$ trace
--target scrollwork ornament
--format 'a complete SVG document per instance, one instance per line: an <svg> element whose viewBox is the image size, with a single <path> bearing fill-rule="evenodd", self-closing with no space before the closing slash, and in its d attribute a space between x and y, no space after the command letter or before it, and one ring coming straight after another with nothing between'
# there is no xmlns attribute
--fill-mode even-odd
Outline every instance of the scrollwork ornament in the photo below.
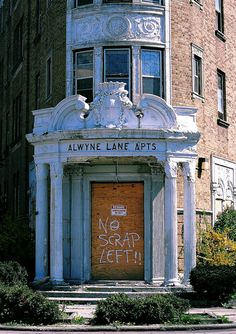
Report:
<svg viewBox="0 0 236 334"><path fill-rule="evenodd" d="M190 182L195 182L195 161L188 161L183 163L183 169L185 181L186 180Z"/></svg>
<svg viewBox="0 0 236 334"><path fill-rule="evenodd" d="M165 164L165 173L167 178L176 178L177 176L177 162L176 162L172 160L167 160Z"/></svg>

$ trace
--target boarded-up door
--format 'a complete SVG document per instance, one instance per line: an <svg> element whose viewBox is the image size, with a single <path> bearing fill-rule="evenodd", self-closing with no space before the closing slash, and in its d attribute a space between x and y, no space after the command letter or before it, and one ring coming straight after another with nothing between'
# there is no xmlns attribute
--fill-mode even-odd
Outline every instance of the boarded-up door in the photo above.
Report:
<svg viewBox="0 0 236 334"><path fill-rule="evenodd" d="M143 183L93 183L92 186L92 279L123 280L142 280L144 276L144 211L143 206L144 194Z"/></svg>

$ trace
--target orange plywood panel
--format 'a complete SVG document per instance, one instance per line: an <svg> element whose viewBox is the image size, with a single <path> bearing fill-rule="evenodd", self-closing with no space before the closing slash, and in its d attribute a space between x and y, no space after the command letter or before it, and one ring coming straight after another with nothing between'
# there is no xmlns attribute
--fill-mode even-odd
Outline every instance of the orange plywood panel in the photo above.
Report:
<svg viewBox="0 0 236 334"><path fill-rule="evenodd" d="M143 202L144 196L144 190L143 183L93 183L92 186L92 279L131 280L142 280L144 269L144 206Z"/></svg>

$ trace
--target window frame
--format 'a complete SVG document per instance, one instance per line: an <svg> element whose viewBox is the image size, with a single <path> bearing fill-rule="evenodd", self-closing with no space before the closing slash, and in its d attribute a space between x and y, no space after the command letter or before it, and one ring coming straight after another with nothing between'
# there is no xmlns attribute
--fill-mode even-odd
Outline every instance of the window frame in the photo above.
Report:
<svg viewBox="0 0 236 334"><path fill-rule="evenodd" d="M22 92L21 92L14 98L13 102L12 113L12 141L13 145L19 141L21 139L22 133L21 123L23 103Z"/></svg>
<svg viewBox="0 0 236 334"><path fill-rule="evenodd" d="M46 99L49 99L51 97L52 93L52 83L53 77L52 73L53 71L53 67L52 54L51 54L47 57L46 62L46 63L45 79L46 79L45 85L45 89Z"/></svg>
<svg viewBox="0 0 236 334"><path fill-rule="evenodd" d="M40 82L41 84L40 79L40 73L38 72L35 77L35 109L39 109L40 107L40 85L41 87Z"/></svg>
<svg viewBox="0 0 236 334"><path fill-rule="evenodd" d="M74 0L74 8L80 7L83 6L92 5L93 4L93 0L85 0L85 3L81 3L80 4L81 0Z"/></svg>
<svg viewBox="0 0 236 334"><path fill-rule="evenodd" d="M13 40L13 72L16 70L22 61L23 59L23 18L21 18L15 27L14 31Z"/></svg>
<svg viewBox="0 0 236 334"><path fill-rule="evenodd" d="M226 77L224 72L218 69L217 70L217 105L218 119L222 121L227 122L226 105ZM222 104L222 108L223 109L219 110L219 91L221 91ZM220 78L221 88L219 88L219 87L219 80Z"/></svg>
<svg viewBox="0 0 236 334"><path fill-rule="evenodd" d="M74 85L74 89L73 89L75 94L81 94L83 97L83 93L78 93L77 85L79 80L90 79L92 79L92 88L91 86L92 97L94 97L94 52L93 48L88 48L90 49L82 49L74 51L74 71L73 69L74 75L74 81L73 79ZM92 66L92 76L78 77L76 77L77 55L84 53L89 53L87 52L91 52L92 56L92 61L93 59ZM84 97L88 98L87 96ZM87 102L92 102L90 101L89 101Z"/></svg>
<svg viewBox="0 0 236 334"><path fill-rule="evenodd" d="M192 96L193 98L198 97L196 98L204 99L204 68L203 53L203 49L196 45L192 44L192 92ZM196 64L198 64L198 72L197 74L195 70L196 68ZM196 86L196 79L198 80L198 84Z"/></svg>
<svg viewBox="0 0 236 334"><path fill-rule="evenodd" d="M164 98L164 68L163 64L164 60L163 50L152 48L141 48L140 50L141 54L140 59L140 67L141 81L140 79L141 85L141 95L146 93L143 90L143 79L144 77L155 78L159 78L159 77L155 76L144 76L143 74L142 67L143 69L142 58L142 52L146 50L147 51L154 51L159 53L160 55L160 62L159 66L160 66L160 95L154 94L152 95L159 96L162 98Z"/></svg>
<svg viewBox="0 0 236 334"><path fill-rule="evenodd" d="M223 0L215 0L215 6L216 22L216 33L219 33L224 35L224 23L223 6ZM217 3L217 2L219 2L219 7Z"/></svg>
<svg viewBox="0 0 236 334"><path fill-rule="evenodd" d="M125 88L128 92L128 95L131 99L132 91L132 72L131 68L132 52L130 47L129 46L127 47L119 46L121 47L104 47L103 50L103 79L104 83L106 81L106 77L110 77L107 75L106 74L106 55L105 55L107 51L113 51L118 50L116 51L123 50L127 50L128 52L128 77L127 75L128 81L128 86L130 87L125 86ZM126 77L124 76L119 76L124 78ZM111 81L113 80L108 80Z"/></svg>

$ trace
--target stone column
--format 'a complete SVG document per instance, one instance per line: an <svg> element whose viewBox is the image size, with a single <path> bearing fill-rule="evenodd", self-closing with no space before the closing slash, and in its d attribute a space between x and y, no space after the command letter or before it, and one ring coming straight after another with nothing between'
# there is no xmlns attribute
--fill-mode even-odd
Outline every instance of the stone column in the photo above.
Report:
<svg viewBox="0 0 236 334"><path fill-rule="evenodd" d="M133 103L137 105L140 99L140 82L141 78L140 69L140 64L141 50L139 46L132 46L132 55L133 59L132 64L132 72L131 79L132 77L133 96ZM129 95L131 98L131 92L130 90ZM127 89L127 87L124 88Z"/></svg>
<svg viewBox="0 0 236 334"><path fill-rule="evenodd" d="M35 240L35 281L45 278L48 274L48 190L47 183L48 171L48 167L46 164L38 163L36 165L36 205Z"/></svg>
<svg viewBox="0 0 236 334"><path fill-rule="evenodd" d="M173 161L167 160L165 166L165 240L166 244L165 245L166 256L165 261L165 283L168 285L179 285L178 276L178 257L177 218L177 191L176 187L177 169L177 163Z"/></svg>
<svg viewBox="0 0 236 334"><path fill-rule="evenodd" d="M164 191L163 182L163 173L160 173L160 166L154 166L151 168L152 178L152 283L154 284L161 285L164 281L165 264L164 243L164 198L163 189Z"/></svg>
<svg viewBox="0 0 236 334"><path fill-rule="evenodd" d="M62 204L62 187L63 171L63 167L61 163L58 162L50 164L51 190L51 195L50 218L50 278L54 283L58 283L63 282L63 229Z"/></svg>
<svg viewBox="0 0 236 334"><path fill-rule="evenodd" d="M194 160L183 163L184 179L184 280L185 284L189 284L189 276L191 269L196 266L196 226L195 203L195 161Z"/></svg>
<svg viewBox="0 0 236 334"><path fill-rule="evenodd" d="M82 257L83 251L83 205L82 201L83 197L83 167L78 166L74 171L74 173L72 176L72 192L71 215L71 278L75 280L79 280L81 282L83 279L83 255Z"/></svg>
<svg viewBox="0 0 236 334"><path fill-rule="evenodd" d="M98 85L104 81L103 78L102 74L103 72L103 51L102 47L96 47L94 50L94 87L94 96L98 91Z"/></svg>

